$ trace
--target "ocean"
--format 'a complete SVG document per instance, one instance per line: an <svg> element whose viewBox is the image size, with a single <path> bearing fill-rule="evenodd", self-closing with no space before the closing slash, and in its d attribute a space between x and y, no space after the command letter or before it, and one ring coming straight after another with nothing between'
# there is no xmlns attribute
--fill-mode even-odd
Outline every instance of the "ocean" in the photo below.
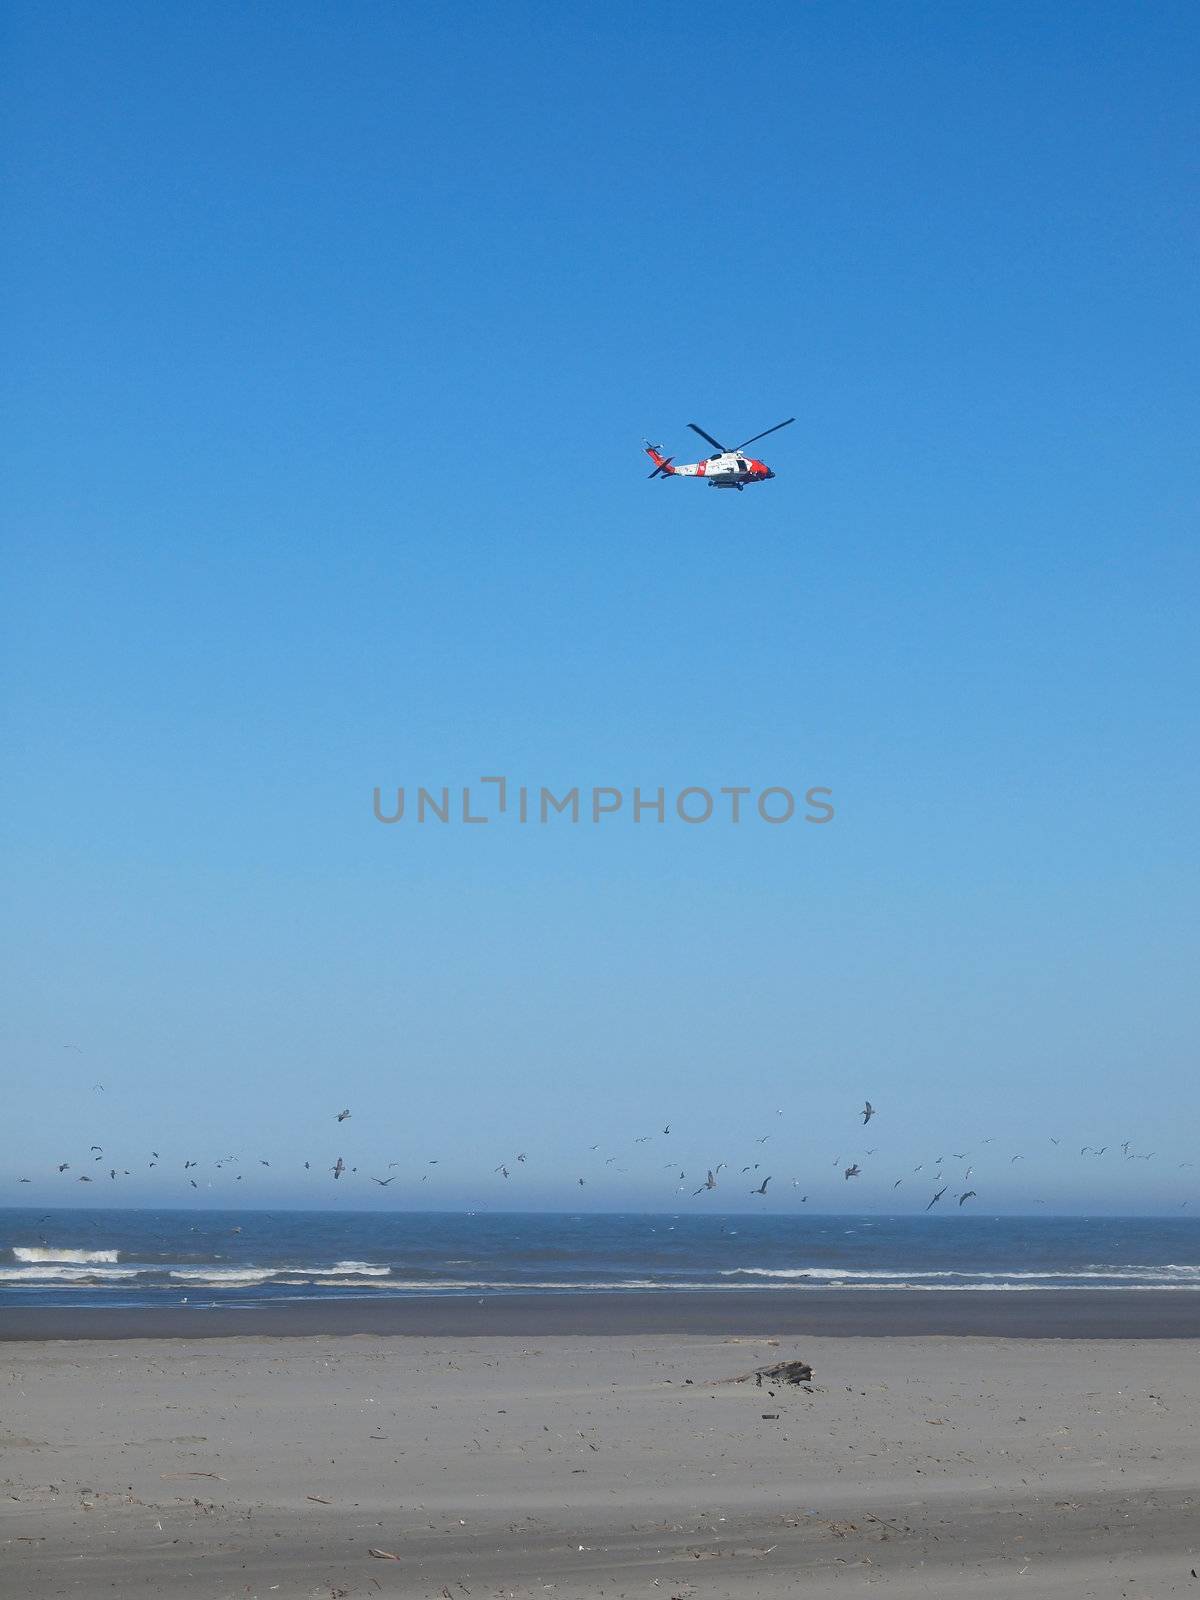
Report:
<svg viewBox="0 0 1200 1600"><path fill-rule="evenodd" d="M97 1307L221 1306L354 1298L683 1290L895 1289L1017 1293L1024 1290L1200 1290L1200 1219L914 1217L593 1215L80 1210L0 1210L0 1306Z"/></svg>

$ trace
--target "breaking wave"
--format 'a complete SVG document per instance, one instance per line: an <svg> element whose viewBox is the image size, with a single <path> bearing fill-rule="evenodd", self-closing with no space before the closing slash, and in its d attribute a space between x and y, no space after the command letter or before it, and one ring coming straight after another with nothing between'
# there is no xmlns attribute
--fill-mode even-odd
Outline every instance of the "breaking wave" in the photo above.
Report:
<svg viewBox="0 0 1200 1600"><path fill-rule="evenodd" d="M70 1247L60 1248L40 1246L36 1247L21 1247L14 1246L11 1251L16 1260L28 1263L60 1263L83 1264L117 1263L120 1252L114 1249L104 1250L88 1250Z"/></svg>
<svg viewBox="0 0 1200 1600"><path fill-rule="evenodd" d="M807 1281L835 1284L860 1284L864 1287L936 1286L945 1288L1014 1286L1018 1284L1099 1287L1106 1283L1125 1286L1172 1286L1200 1288L1200 1266L1168 1264L1151 1265L1125 1265L1108 1267L1066 1268L1056 1271L944 1269L930 1270L857 1269L824 1267L781 1268L743 1267L721 1270L721 1278L742 1277L797 1284Z"/></svg>

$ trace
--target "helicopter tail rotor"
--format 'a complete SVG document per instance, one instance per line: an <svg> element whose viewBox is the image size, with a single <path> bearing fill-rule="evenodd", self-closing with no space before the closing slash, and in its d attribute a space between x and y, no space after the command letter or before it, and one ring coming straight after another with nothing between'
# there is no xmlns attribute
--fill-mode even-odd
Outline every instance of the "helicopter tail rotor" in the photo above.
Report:
<svg viewBox="0 0 1200 1600"><path fill-rule="evenodd" d="M662 457L661 452L661 446L645 443L646 452L654 463L654 470L647 477L651 479L661 476L665 479L675 473L672 465L673 457Z"/></svg>

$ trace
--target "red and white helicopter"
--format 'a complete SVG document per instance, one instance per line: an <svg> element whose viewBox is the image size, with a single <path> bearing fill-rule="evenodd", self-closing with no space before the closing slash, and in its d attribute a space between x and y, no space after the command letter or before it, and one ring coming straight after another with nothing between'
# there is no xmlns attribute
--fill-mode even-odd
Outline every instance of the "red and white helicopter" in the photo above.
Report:
<svg viewBox="0 0 1200 1600"><path fill-rule="evenodd" d="M763 462L743 455L746 446L796 421L794 416L732 448L725 447L693 422L687 426L715 447L716 453L707 459L692 464L672 465L674 457L662 457L661 446L645 443L645 449L655 466L650 478L679 475L706 478L711 487L743 489L747 485L765 481L776 476Z"/></svg>

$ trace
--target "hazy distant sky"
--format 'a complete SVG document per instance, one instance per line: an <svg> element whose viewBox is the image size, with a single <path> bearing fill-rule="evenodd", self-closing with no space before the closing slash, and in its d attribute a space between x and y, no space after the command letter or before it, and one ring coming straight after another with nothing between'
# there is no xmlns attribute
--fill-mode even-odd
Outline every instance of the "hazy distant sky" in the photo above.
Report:
<svg viewBox="0 0 1200 1600"><path fill-rule="evenodd" d="M189 1191L181 1161L240 1153L256 1200L621 1207L674 1205L672 1171L762 1159L786 1208L796 1174L819 1205L890 1205L892 1175L988 1136L987 1206L1200 1209L1200 1169L1182 1169L1197 1123L1197 150L1200 14L1193 4L776 4L740 8L662 5L10 5L6 10L3 462L10 534L3 604L6 805L3 1201L77 1200L48 1169L98 1142L138 1174L98 1198L223 1201L233 1190ZM461 786L486 773L535 786L829 786L838 813L830 825L379 825L372 788ZM702 453L689 419L733 443L794 413L798 423L760 446L778 478L741 496L646 478L643 435L687 461ZM337 1157L403 1175L387 1192L298 1176ZM832 1167L877 1147L858 1188ZM865 1095L882 1109L864 1135L855 1113Z"/></svg>

